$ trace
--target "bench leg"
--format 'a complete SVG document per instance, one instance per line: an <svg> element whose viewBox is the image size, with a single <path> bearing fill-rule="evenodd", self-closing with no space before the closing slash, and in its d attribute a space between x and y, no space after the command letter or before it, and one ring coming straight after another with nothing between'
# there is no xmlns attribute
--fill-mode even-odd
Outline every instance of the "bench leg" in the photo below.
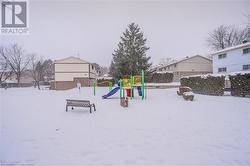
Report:
<svg viewBox="0 0 250 166"><path fill-rule="evenodd" d="M68 106L66 104L66 113L68 110Z"/></svg>
<svg viewBox="0 0 250 166"><path fill-rule="evenodd" d="M94 109L94 111L96 111L95 104L92 105Z"/></svg>
<svg viewBox="0 0 250 166"><path fill-rule="evenodd" d="M90 113L92 113L92 107L90 105Z"/></svg>

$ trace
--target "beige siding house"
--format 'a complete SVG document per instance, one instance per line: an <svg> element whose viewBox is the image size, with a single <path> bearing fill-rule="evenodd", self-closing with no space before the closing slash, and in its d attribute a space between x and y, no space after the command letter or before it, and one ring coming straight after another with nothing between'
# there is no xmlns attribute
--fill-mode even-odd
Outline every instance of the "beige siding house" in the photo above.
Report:
<svg viewBox="0 0 250 166"><path fill-rule="evenodd" d="M203 74L212 73L212 60L208 58L198 55L194 55L196 56L188 57L187 57L181 60L177 61L174 62L158 68L158 71L167 72L173 72L174 76L173 81L179 81L182 76L187 76L192 75Z"/></svg>
<svg viewBox="0 0 250 166"><path fill-rule="evenodd" d="M98 77L98 72L91 63L88 62L79 58L70 56L72 57L64 58L66 59L57 60L54 62L55 68L55 78L54 82L52 86L53 89L60 90L70 89L76 87L80 82L81 86L90 86L92 85L94 80Z"/></svg>

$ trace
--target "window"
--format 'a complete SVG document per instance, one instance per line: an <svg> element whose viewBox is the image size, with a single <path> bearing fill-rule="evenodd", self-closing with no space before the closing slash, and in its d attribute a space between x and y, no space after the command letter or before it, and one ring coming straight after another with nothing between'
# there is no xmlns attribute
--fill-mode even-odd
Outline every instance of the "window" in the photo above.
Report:
<svg viewBox="0 0 250 166"><path fill-rule="evenodd" d="M226 69L226 67L221 67L223 68L218 68L218 72L226 72L227 67Z"/></svg>
<svg viewBox="0 0 250 166"><path fill-rule="evenodd" d="M243 54L246 54L250 53L250 48L247 48L243 49Z"/></svg>
<svg viewBox="0 0 250 166"><path fill-rule="evenodd" d="M94 66L92 65L91 64L92 70L94 70Z"/></svg>
<svg viewBox="0 0 250 166"><path fill-rule="evenodd" d="M250 70L250 64L246 64L248 65L243 65L243 70Z"/></svg>
<svg viewBox="0 0 250 166"><path fill-rule="evenodd" d="M219 54L218 57L218 59L221 59L226 58L226 54Z"/></svg>
<svg viewBox="0 0 250 166"><path fill-rule="evenodd" d="M178 65L174 64L174 68L175 67Z"/></svg>

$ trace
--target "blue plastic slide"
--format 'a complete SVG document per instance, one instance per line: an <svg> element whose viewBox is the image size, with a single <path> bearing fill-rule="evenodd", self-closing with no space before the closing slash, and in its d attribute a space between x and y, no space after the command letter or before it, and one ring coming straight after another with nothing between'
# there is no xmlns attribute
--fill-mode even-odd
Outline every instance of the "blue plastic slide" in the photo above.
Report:
<svg viewBox="0 0 250 166"><path fill-rule="evenodd" d="M138 92L139 96L143 96L142 95L141 87L137 87Z"/></svg>
<svg viewBox="0 0 250 166"><path fill-rule="evenodd" d="M101 97L104 99L105 99L111 96L117 92L120 88L121 87L116 87L113 89L107 94Z"/></svg>

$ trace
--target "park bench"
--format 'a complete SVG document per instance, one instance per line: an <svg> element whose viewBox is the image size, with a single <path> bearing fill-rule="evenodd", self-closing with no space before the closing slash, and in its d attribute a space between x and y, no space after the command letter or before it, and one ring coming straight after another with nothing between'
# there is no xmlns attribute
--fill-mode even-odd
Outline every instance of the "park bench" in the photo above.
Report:
<svg viewBox="0 0 250 166"><path fill-rule="evenodd" d="M183 98L188 101L189 99L189 101L193 101L194 97L194 96L193 92L184 92L183 94Z"/></svg>
<svg viewBox="0 0 250 166"><path fill-rule="evenodd" d="M90 113L92 113L92 106L94 109L94 111L96 111L95 104L91 104L89 100L71 100L67 99L66 102L67 100L66 107L66 113L68 110L69 105L71 107L72 107L73 110L73 107L86 107L90 108Z"/></svg>
<svg viewBox="0 0 250 166"><path fill-rule="evenodd" d="M184 92L190 92L193 90L189 87L185 86L181 86L179 87L179 91L177 91L177 93L180 97L181 94L182 96Z"/></svg>

